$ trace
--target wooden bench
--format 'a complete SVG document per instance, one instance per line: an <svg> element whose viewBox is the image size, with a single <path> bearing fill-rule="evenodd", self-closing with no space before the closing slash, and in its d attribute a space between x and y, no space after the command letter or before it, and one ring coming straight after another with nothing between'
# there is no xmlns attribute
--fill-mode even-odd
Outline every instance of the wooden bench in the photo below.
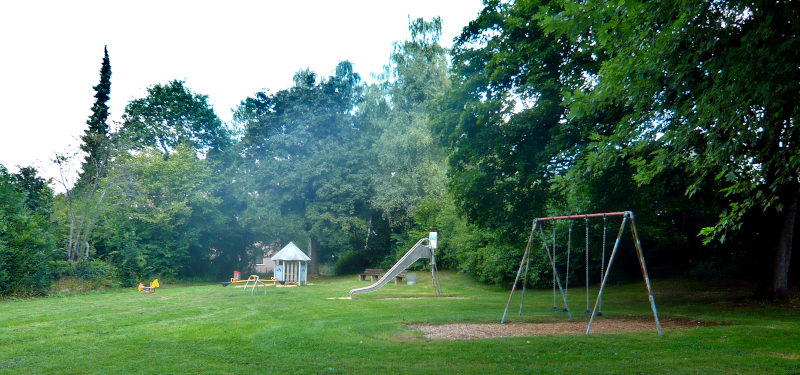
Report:
<svg viewBox="0 0 800 375"><path fill-rule="evenodd" d="M402 284L402 279L406 276L407 272L406 269L399 274L395 276L394 281L396 285L398 285Z"/></svg>
<svg viewBox="0 0 800 375"><path fill-rule="evenodd" d="M359 281L364 281L366 280L366 276L370 276L372 282L377 282L380 275L383 274L384 269L365 269L363 273L359 274Z"/></svg>

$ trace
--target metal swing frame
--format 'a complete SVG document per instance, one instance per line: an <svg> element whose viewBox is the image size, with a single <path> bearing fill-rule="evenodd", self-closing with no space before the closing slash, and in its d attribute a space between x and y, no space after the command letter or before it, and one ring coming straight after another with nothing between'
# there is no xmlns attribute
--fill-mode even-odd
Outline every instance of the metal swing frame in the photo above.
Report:
<svg viewBox="0 0 800 375"><path fill-rule="evenodd" d="M519 314L521 317L524 300L524 293L526 289L528 271L532 245L537 228L541 236L547 259L551 265L555 280L562 297L565 309L569 316L570 321L574 321L567 302L566 293L562 287L554 257L555 249L554 247L552 255L540 222L561 220L584 219L599 217L622 216L622 222L607 266L602 270L603 274L600 289L598 293L587 329L586 334L590 333L591 327L600 305L604 288L605 288L613 261L617 252L624 229L629 219L631 232L643 277L647 289L650 305L654 315L655 323L659 337L663 337L661 326L659 320L650 282L645 263L644 257L635 223L633 212L629 211L620 212L574 215L539 218L534 219L529 239L507 303L501 323L505 322L508 310L524 266L525 270L523 281L523 288Z"/></svg>

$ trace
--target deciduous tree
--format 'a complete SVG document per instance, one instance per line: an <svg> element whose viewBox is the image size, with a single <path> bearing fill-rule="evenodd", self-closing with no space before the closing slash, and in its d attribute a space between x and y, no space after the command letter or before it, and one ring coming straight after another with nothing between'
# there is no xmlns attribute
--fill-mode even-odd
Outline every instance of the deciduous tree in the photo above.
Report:
<svg viewBox="0 0 800 375"><path fill-rule="evenodd" d="M318 253L322 247L336 251L348 247L355 235L366 231L365 207L369 196L369 158L364 157L369 154L370 138L363 136L368 133L356 125L354 110L361 98L362 84L351 63L345 61L337 65L334 75L318 81L316 75L308 70L302 70L295 74L293 87L271 95L261 93L244 101L238 112L240 118L247 120L243 144L244 161L236 178L249 205L242 219L265 236L264 243L271 243L277 238L285 243L299 236L307 238L312 274L317 273Z"/></svg>
<svg viewBox="0 0 800 375"><path fill-rule="evenodd" d="M548 1L519 1L515 2L487 1L485 9L463 31L454 44L451 89L438 100L433 112L433 128L442 145L452 150L449 160L449 188L457 205L472 223L506 232L509 240L516 241L532 218L545 215L549 200L556 192L551 189L551 180L566 172L580 151L581 129L566 120L567 110L564 104L563 92L584 85L583 76L597 69L598 63L589 53L576 50L566 41L546 34L534 19L538 11Z"/></svg>
<svg viewBox="0 0 800 375"><path fill-rule="evenodd" d="M395 43L392 54L379 83L369 88L365 101L360 108L360 121L369 123L379 134L374 146L378 165L373 180L375 195L371 198L371 202L395 230L402 232L413 220L415 211L425 199L442 199L445 188L445 153L435 145L430 129L430 122L427 110L432 101L443 93L449 84L447 50L440 45L442 20L437 17L428 22L420 18L409 22L411 40Z"/></svg>
<svg viewBox="0 0 800 375"><path fill-rule="evenodd" d="M201 242L207 232L224 230L220 224L224 220L219 211L220 199L213 196L216 181L205 160L197 158L195 149L189 145L179 145L167 159L159 150L149 149L137 154L124 156L116 161L117 166L108 176L117 178L116 173L123 173L132 179L127 191L120 191L108 197L108 203L114 206L104 220L98 224L97 235L102 245L102 256L118 265L125 284L130 284L138 278L162 276L173 278L199 276L208 271L194 269L195 273L187 272L191 265L202 264L209 266L213 250Z"/></svg>
<svg viewBox="0 0 800 375"><path fill-rule="evenodd" d="M222 148L231 141L227 129L217 116L208 101L208 96L194 93L184 85L185 81L173 80L164 85L158 84L149 87L145 98L135 99L129 102L122 117L123 123L120 133L123 138L129 141L134 148L155 148L168 156L182 143L192 145L196 150L204 152Z"/></svg>
<svg viewBox="0 0 800 375"><path fill-rule="evenodd" d="M592 168L601 168L618 158L637 166L636 180L644 185L660 178L673 167L682 168L694 178L686 193L690 195L707 186L710 177L718 187L715 193L729 200L729 208L721 213L716 226L707 228L703 233L724 242L734 230L748 225L745 215L750 215L750 233L755 233L764 245L762 279L758 294L768 298L788 297L787 280L800 185L799 120L800 71L796 62L800 59L800 10L793 2L773 1L721 1L701 0L670 2L623 1L618 2L561 0L541 16L554 37L567 38L574 47L603 52L608 55L597 75L593 90L574 91L568 102L571 119L586 118L610 105L620 105L630 109L624 117L607 123L613 127L605 134L593 132L596 150L590 157Z"/></svg>

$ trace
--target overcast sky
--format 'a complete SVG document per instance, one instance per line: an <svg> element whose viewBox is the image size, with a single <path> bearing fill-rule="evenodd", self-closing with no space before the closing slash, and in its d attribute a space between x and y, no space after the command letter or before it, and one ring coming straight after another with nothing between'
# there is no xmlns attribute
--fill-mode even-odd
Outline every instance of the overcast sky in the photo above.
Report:
<svg viewBox="0 0 800 375"><path fill-rule="evenodd" d="M118 121L128 100L145 96L147 86L183 78L192 91L206 95L223 122L231 120L231 110L243 99L263 89L275 92L290 86L293 72L307 67L323 76L331 75L338 61L349 60L366 81L371 72L379 72L388 61L392 42L409 39L408 19L443 17L443 44L449 47L462 28L475 18L482 7L481 0L415 0L393 1L366 0L310 1L139 1L133 2L83 1L0 1L0 162L13 172L20 166L35 165L46 177L54 177L58 170L50 163L54 153L77 149L93 104L94 86L98 84L104 44L108 46L112 72L110 121Z"/></svg>

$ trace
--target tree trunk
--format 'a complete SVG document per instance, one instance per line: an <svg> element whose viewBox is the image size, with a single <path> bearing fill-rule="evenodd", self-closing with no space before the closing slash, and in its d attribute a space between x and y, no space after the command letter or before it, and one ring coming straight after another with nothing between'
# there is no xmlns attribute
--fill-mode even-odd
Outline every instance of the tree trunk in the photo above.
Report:
<svg viewBox="0 0 800 375"><path fill-rule="evenodd" d="M308 255L311 260L310 261L308 272L309 276L319 276L319 268L317 252L318 250L318 244L315 238L309 235Z"/></svg>
<svg viewBox="0 0 800 375"><path fill-rule="evenodd" d="M774 238L775 244L771 252L767 254L769 257L766 263L766 268L756 293L756 298L771 300L780 300L789 298L788 278L791 256L795 219L798 207L798 194L800 194L800 183L794 181L781 191L780 203L784 206L781 212L774 212L775 218Z"/></svg>
<svg viewBox="0 0 800 375"><path fill-rule="evenodd" d="M372 217L370 217L368 222L367 235L366 235L364 251L366 253L368 249L368 242L370 237L371 227Z"/></svg>

